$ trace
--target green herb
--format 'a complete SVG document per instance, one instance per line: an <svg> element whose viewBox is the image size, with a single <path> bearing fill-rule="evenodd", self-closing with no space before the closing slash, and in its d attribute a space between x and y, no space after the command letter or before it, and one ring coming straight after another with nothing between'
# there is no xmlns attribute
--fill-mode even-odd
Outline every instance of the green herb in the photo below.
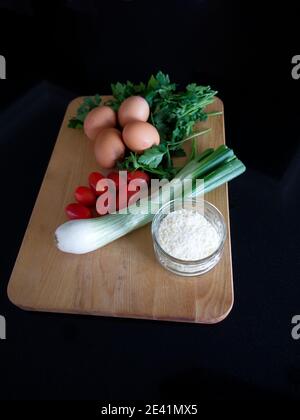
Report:
<svg viewBox="0 0 300 420"><path fill-rule="evenodd" d="M143 96L149 104L151 112L149 122L155 126L160 136L160 145L152 147L140 155L127 151L124 160L118 163L119 169L133 170L140 169L159 176L171 179L177 171L173 165L172 158L186 155L182 147L185 141L193 139L190 160L196 156L196 145L195 136L206 134L207 130L195 134L194 127L196 122L206 120L208 116L220 115L220 112L205 113L206 106L213 102L217 93L208 86L203 86L193 83L186 86L185 90L179 92L175 83L171 83L169 76L159 71L156 76L152 75L147 83L134 84L129 81L122 83L111 84L113 98L105 101L105 105L111 106L116 112L125 99L133 95ZM101 100L100 95L86 99L83 104L79 107L76 117L70 120L69 127L76 128L82 127L84 119L89 111L100 104Z"/></svg>
<svg viewBox="0 0 300 420"><path fill-rule="evenodd" d="M77 111L76 116L70 119L69 122L68 127L73 128L82 128L83 126L84 121L87 115L91 110L95 108L101 104L101 99L100 95L96 94L95 96L91 97L86 97L83 102L79 107Z"/></svg>
<svg viewBox="0 0 300 420"><path fill-rule="evenodd" d="M140 164L144 166L148 166L150 169L157 168L161 162L166 152L162 147L158 146L153 146L153 147L147 150L139 157L138 162Z"/></svg>

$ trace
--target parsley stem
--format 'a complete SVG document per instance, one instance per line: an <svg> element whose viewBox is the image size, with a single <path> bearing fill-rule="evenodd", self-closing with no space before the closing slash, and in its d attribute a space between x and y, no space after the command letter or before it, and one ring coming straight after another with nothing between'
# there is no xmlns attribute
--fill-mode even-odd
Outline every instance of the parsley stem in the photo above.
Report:
<svg viewBox="0 0 300 420"><path fill-rule="evenodd" d="M151 112L150 116L152 125L155 127L155 121L154 123L153 113Z"/></svg>
<svg viewBox="0 0 300 420"><path fill-rule="evenodd" d="M214 100L213 98L209 98L209 99L201 101L197 104L194 106L190 108L184 113L180 115L180 118L182 118L189 114L193 113L202 108L206 108L204 107L211 103L215 101Z"/></svg>
<svg viewBox="0 0 300 420"><path fill-rule="evenodd" d="M198 136L203 135L211 131L211 128L207 129L197 132L192 135L187 137L180 141L175 143L171 143L173 144L170 146L174 146L182 144L182 143L194 138Z"/></svg>
<svg viewBox="0 0 300 420"><path fill-rule="evenodd" d="M209 112L208 111L207 116L214 116L223 115L223 111L215 111L213 112Z"/></svg>
<svg viewBox="0 0 300 420"><path fill-rule="evenodd" d="M173 166L172 163L171 157L170 155L170 151L168 145L167 146L166 153L168 165L169 168Z"/></svg>
<svg viewBox="0 0 300 420"><path fill-rule="evenodd" d="M151 174L152 173L154 173L158 175L164 176L166 175L166 171L164 170L160 170L156 168L151 168ZM148 172L150 171L147 167L140 164L139 167L143 169L143 170Z"/></svg>
<svg viewBox="0 0 300 420"><path fill-rule="evenodd" d="M197 148L196 139L193 139L192 142L192 149L189 160L191 161L191 160L195 159L197 152Z"/></svg>

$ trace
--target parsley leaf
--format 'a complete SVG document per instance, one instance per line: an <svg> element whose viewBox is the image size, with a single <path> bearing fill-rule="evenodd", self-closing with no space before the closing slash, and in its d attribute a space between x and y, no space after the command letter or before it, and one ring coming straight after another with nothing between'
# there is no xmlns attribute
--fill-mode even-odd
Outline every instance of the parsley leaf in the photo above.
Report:
<svg viewBox="0 0 300 420"><path fill-rule="evenodd" d="M83 127L83 123L88 113L93 109L101 104L102 99L100 95L96 94L95 96L89 97L84 98L83 102L82 103L77 110L76 116L70 119L69 122L68 127L73 128L81 128Z"/></svg>

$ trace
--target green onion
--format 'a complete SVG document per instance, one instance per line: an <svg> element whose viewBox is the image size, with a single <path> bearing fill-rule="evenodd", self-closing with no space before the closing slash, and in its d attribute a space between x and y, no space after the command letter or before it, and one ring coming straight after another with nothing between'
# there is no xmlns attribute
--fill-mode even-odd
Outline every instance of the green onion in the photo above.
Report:
<svg viewBox="0 0 300 420"><path fill-rule="evenodd" d="M142 198L139 203L138 214L110 214L100 218L69 221L58 227L55 233L57 247L62 251L77 254L82 254L93 251L108 244L132 231L149 223L155 215L148 211L151 204L162 205L166 203L170 198L162 186L160 190L155 192L149 197ZM204 179L204 186L197 187L193 181L192 191L183 191L184 197L187 198L195 197L208 192L220 186L238 176L245 171L245 167L242 162L236 158L233 151L226 146L221 145L217 150L208 149L191 161L181 170L177 174L170 184L173 188L174 198L179 198L182 193L182 183L177 181L188 179L196 180L200 178Z"/></svg>

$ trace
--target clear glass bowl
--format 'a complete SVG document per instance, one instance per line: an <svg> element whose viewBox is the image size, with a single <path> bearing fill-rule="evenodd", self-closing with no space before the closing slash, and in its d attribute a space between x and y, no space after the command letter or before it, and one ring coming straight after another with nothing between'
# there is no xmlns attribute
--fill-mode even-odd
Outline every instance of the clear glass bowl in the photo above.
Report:
<svg viewBox="0 0 300 420"><path fill-rule="evenodd" d="M223 253L227 232L226 226L223 215L221 213L214 205L202 199L203 200L173 200L165 204L155 215L152 222L152 235L155 254L158 261L164 268L176 274L183 276L197 276L205 273L212 269L219 261ZM219 235L220 241L218 248L210 255L200 260L181 260L170 255L160 246L158 234L160 225L162 221L169 213L183 208L197 210L213 225Z"/></svg>

